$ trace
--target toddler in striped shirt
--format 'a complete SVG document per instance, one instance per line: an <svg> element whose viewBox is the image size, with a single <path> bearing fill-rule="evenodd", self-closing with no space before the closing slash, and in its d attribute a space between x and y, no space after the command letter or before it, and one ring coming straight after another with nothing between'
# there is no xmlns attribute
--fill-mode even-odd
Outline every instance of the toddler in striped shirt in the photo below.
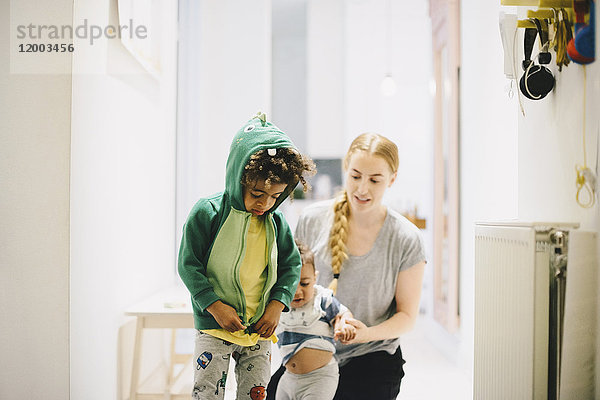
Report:
<svg viewBox="0 0 600 400"><path fill-rule="evenodd" d="M277 330L278 342L285 371L279 382L275 396L276 400L298 400L306 398L333 399L336 391L339 377L338 366L333 356L335 352L334 340L350 341L355 337L356 328L345 321L353 316L349 310L334 297L332 291L316 284L317 273L314 266L314 255L307 247L297 241L302 261L302 267L300 281L293 300L290 306L290 311L282 314Z"/></svg>

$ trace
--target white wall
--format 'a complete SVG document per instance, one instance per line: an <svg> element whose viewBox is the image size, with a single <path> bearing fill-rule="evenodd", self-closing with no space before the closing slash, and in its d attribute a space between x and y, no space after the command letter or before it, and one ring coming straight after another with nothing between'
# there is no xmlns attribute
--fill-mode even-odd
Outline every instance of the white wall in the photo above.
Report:
<svg viewBox="0 0 600 400"><path fill-rule="evenodd" d="M69 393L69 177L71 77L67 75L22 75L9 73L9 36L6 28L0 39L0 52L4 55L0 62L0 221L0 272L0 358L4 363L0 373L0 397L4 400L39 399L68 399ZM24 14L30 21L44 21L51 24L71 23L72 15L72 1L52 1L52 7L41 7L39 3ZM0 8L4 28L9 26L9 1L1 1ZM36 58L33 54L29 61L35 70Z"/></svg>
<svg viewBox="0 0 600 400"><path fill-rule="evenodd" d="M525 116L519 115L519 218L528 220L579 222L582 229L599 229L598 206L586 209L576 205L575 165L583 165L583 122L586 115L587 161L589 168L595 169L600 121L597 111L600 104L600 65L596 62L586 66L586 100L584 104L584 66L572 63L560 73L552 67L556 80L555 90L543 100L536 102L524 100ZM581 199L587 199L584 191Z"/></svg>
<svg viewBox="0 0 600 400"><path fill-rule="evenodd" d="M90 47L77 40L75 46L86 51L75 52L73 67L71 175L71 274L70 291L71 313L71 399L120 399L118 391L117 351L119 330L126 320L123 314L125 309L161 287L174 283L175 237L175 133L176 31L177 11L175 2L160 2L161 23L153 29L160 29L162 74L159 81L147 73L118 40L100 40ZM101 26L117 22L116 0L93 1L76 1L74 11L75 24L84 19Z"/></svg>

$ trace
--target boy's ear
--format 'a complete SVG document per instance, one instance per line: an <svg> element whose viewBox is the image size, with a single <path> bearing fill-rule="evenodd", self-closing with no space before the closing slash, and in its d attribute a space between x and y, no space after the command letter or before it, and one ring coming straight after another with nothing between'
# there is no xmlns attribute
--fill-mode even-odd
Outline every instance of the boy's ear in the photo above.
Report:
<svg viewBox="0 0 600 400"><path fill-rule="evenodd" d="M317 270L315 270L315 276L317 279L319 275L319 271Z"/></svg>

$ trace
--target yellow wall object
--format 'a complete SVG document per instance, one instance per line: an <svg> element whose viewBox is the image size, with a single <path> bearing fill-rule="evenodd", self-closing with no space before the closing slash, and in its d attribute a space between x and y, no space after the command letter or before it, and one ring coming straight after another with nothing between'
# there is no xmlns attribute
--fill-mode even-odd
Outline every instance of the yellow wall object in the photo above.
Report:
<svg viewBox="0 0 600 400"><path fill-rule="evenodd" d="M508 6L534 6L548 8L572 8L572 0L501 0L501 5Z"/></svg>

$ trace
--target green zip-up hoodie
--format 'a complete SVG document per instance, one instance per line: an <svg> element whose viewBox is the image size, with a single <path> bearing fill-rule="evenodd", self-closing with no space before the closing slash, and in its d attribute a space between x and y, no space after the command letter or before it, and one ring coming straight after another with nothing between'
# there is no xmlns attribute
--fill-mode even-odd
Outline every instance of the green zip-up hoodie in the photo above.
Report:
<svg viewBox="0 0 600 400"><path fill-rule="evenodd" d="M206 308L219 299L235 309L245 325L250 327L260 319L269 300L277 300L284 304L287 312L299 281L301 266L301 259L290 229L281 212L275 210L289 195L298 182L290 184L269 211L264 213L267 243L267 276L263 293L255 315L247 322L245 297L240 284L239 269L245 254L247 232L252 214L245 210L241 180L244 169L251 155L260 150L295 147L290 139L274 125L256 117L247 122L234 137L226 165L226 186L224 191L198 201L192 209L184 226L178 261L178 272L191 294L196 329L214 329L221 328Z"/></svg>

